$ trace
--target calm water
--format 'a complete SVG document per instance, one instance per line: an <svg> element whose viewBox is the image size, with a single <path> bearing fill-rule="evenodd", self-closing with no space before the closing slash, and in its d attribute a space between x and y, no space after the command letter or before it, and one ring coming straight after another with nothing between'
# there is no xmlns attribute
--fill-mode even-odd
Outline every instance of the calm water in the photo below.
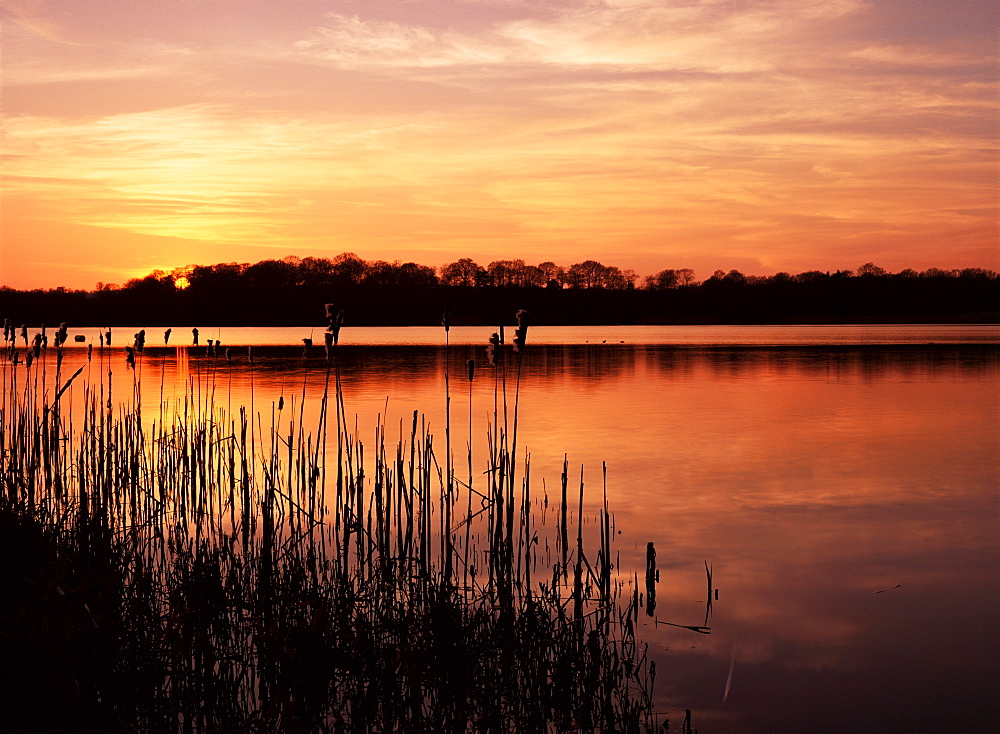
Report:
<svg viewBox="0 0 1000 734"><path fill-rule="evenodd" d="M1000 345L1000 329L995 325L849 325L757 326L533 326L530 330L532 344L571 345L618 343L641 345L745 346L870 345L954 343L991 343ZM199 341L202 346L209 340L218 340L227 346L301 345L304 338L311 338L316 344L323 345L323 327L302 326L278 328L233 327L199 327ZM345 326L341 332L344 345L435 346L442 344L442 329L435 327L392 327L378 328ZM485 327L451 327L450 338L452 345L476 345L485 343L493 329ZM132 343L132 336L141 327L114 327L112 339L114 345L122 346ZM192 344L191 328L172 329L169 344ZM98 346L101 329L82 328L71 330ZM162 345L164 328L147 328L146 344Z"/></svg>
<svg viewBox="0 0 1000 734"><path fill-rule="evenodd" d="M1000 731L1000 547L997 542L1000 343L996 326L847 326L843 327L588 327L532 329L521 375L519 440L531 453L533 487L555 491L564 454L577 474L582 463L591 503L600 501L602 461L608 463L607 492L614 511L623 571L641 567L647 541L655 542L661 572L656 617L662 622L701 626L706 614L705 561L711 564L719 597L712 605L709 636L643 619L657 668L658 707L677 723L689 707L701 732L880 731ZM370 441L377 413L406 426L416 409L443 435L445 365L450 363L455 443L465 445L472 405L474 459L484 454L478 439L493 411L494 380L482 350L491 329L453 328L450 353L441 348L442 329L346 329L342 351L347 410L358 415L359 434ZM205 357L203 348L190 348L190 330L177 329L168 349L149 349L139 365L148 409L156 410L161 382L168 405L187 379L211 380L224 400L246 401L252 375L256 407L268 415L275 400L319 396L326 373L320 347L306 360L299 348L259 349L251 370L244 350L233 349L233 362ZM300 344L309 329L205 329L200 340L221 339L224 345ZM134 330L116 329L111 365L119 382L132 380L119 349ZM469 357L480 365L471 389L464 372ZM67 368L83 360L82 350L67 352ZM149 330L147 345L162 344L162 330ZM95 339L97 330L73 330Z"/></svg>

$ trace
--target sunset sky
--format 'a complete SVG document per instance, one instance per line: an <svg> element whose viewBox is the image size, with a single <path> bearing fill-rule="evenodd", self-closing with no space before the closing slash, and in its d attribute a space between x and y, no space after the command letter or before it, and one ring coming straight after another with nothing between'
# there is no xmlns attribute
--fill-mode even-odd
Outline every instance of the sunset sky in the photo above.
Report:
<svg viewBox="0 0 1000 734"><path fill-rule="evenodd" d="M87 287L187 265L354 252L364 259L410 260L435 267L459 258L549 260L568 265L588 258L646 273L689 266L703 279L717 268L755 274L855 268L869 260L889 270L998 266L998 11L991 0L569 0L548 2L511 0L1 0L3 142L1 284L17 288Z"/></svg>

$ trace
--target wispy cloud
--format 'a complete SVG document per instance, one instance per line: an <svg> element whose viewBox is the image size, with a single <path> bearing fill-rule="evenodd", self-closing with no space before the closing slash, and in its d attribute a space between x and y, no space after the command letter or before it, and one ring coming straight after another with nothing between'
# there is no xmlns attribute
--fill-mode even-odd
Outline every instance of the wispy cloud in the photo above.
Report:
<svg viewBox="0 0 1000 734"><path fill-rule="evenodd" d="M487 64L502 63L508 59L510 53L498 44L484 43L484 39L448 31L434 31L423 26L405 25L389 21L366 21L358 17L328 13L324 25L314 28L307 39L295 42L291 49L297 58L328 63L345 68L414 67L418 68L439 67L466 64Z"/></svg>
<svg viewBox="0 0 1000 734"><path fill-rule="evenodd" d="M792 14L781 14L773 8L733 11L716 3L678 4L625 4L602 3L583 6L566 6L542 18L532 17L498 22L474 32L361 18L329 12L323 24L314 28L308 37L293 44L293 52L301 58L348 68L424 68L476 65L522 66L526 65L639 67L649 70L675 69L732 72L770 70L774 64L755 53L771 33L789 34L791 25L804 20L814 20L820 7L824 17L848 12L858 4L809 3ZM747 48L741 48L743 42L751 42Z"/></svg>
<svg viewBox="0 0 1000 734"><path fill-rule="evenodd" d="M1 0L0 5L0 17L9 21L8 28L13 24L39 37L52 42L70 44L74 43L64 31L63 25L56 21L48 10L48 4L43 0Z"/></svg>
<svg viewBox="0 0 1000 734"><path fill-rule="evenodd" d="M851 51L849 57L882 64L889 64L905 66L920 66L938 69L944 69L957 66L979 65L983 63L983 59L962 49L929 49L917 46L869 46L864 48Z"/></svg>

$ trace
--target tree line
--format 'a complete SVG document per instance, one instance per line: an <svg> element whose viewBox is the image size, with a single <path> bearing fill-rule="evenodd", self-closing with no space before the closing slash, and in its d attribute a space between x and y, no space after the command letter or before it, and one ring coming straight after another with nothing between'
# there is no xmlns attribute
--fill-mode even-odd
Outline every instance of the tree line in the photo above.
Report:
<svg viewBox="0 0 1000 734"><path fill-rule="evenodd" d="M793 323L957 321L996 321L1000 307L1000 275L982 268L889 271L869 262L854 270L781 272L768 276L746 275L737 270L718 270L701 282L690 268L664 269L640 279L634 271L587 260L564 267L548 261L533 266L520 259L500 260L481 265L467 257L437 268L410 262L365 261L351 252L333 258L294 257L256 262L189 266L169 272L158 270L120 285L99 283L93 291L58 289L22 291L0 287L0 314L20 323L57 323L71 319L79 325L186 324L239 325L297 325L315 322L317 305L333 301L346 311L348 322L358 325L437 324L443 305L447 302L457 324L495 323L501 315L522 308L535 309L537 323Z"/></svg>

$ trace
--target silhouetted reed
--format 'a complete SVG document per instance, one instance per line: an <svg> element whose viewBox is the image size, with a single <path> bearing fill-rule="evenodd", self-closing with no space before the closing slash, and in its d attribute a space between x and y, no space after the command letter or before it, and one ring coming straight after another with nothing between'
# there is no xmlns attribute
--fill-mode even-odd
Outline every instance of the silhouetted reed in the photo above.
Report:
<svg viewBox="0 0 1000 734"><path fill-rule="evenodd" d="M234 411L215 400L215 360L203 367L213 383L204 389L193 381L173 406L162 404L156 420L145 424L140 408L142 348L126 347L133 402L112 400L117 361L104 349L67 379L41 358L28 367L4 351L0 437L0 653L21 663L3 716L20 727L117 731L639 731L656 727L651 695L654 670L635 632L639 616L638 579L619 576L612 562L612 527L606 495L599 511L600 545L593 555L585 546L582 468L576 507L568 507L569 462L561 476L562 504L553 529L538 520L549 498L532 493L529 455L516 462L518 386L512 416L507 416L507 349L500 329L490 342L496 389L484 472L473 472L472 384L475 362L468 360L469 402L468 478L458 479L451 448L450 385L446 382L446 456L417 412L407 436L390 446L380 419L370 448L348 429L337 349L344 314L328 307L326 382L314 434L305 427L305 394L271 404L269 429L253 402ZM525 354L526 321L518 318L516 370ZM267 360L248 349L248 370ZM327 426L331 398L335 425Z"/></svg>

